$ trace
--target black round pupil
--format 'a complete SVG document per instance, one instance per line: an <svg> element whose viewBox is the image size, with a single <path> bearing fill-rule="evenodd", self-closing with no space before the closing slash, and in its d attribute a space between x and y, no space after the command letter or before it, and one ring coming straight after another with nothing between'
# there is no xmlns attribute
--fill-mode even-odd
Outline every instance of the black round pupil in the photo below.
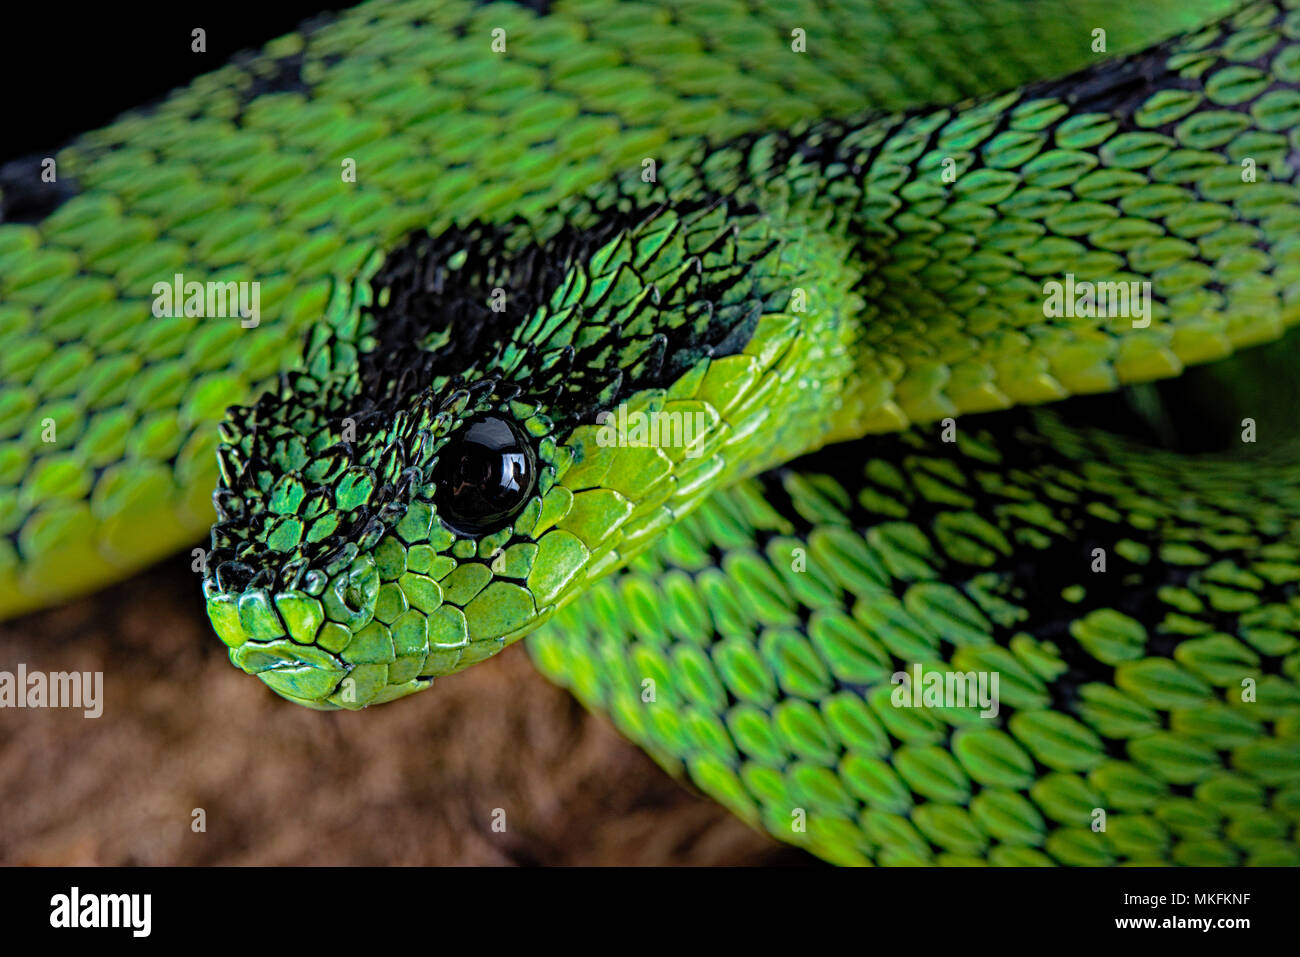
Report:
<svg viewBox="0 0 1300 957"><path fill-rule="evenodd" d="M522 509L533 489L535 468L532 445L512 421L497 415L481 414L470 419L448 442L441 452L434 473L438 491L438 512L445 524L459 533L473 535L486 534L505 526Z"/></svg>

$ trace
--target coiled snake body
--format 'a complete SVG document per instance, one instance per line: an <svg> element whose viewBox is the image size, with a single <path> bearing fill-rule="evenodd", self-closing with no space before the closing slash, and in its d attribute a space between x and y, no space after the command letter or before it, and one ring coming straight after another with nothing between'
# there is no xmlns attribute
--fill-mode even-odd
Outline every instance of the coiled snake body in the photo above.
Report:
<svg viewBox="0 0 1300 957"><path fill-rule="evenodd" d="M895 2L827 5L561 3L542 15L511 5L375 3L305 28L62 150L60 191L7 194L0 230L0 602L13 614L110 580L187 543L218 514L201 567L209 617L235 663L287 698L316 708L362 708L416 692L527 635L536 664L676 772L771 834L839 863L1296 864L1300 795L1300 526L1290 328L1300 314L1300 9L1287 2L1206 4ZM154 283L183 280L260 283L261 320L147 315ZM1215 361L1164 391L1148 384Z"/></svg>

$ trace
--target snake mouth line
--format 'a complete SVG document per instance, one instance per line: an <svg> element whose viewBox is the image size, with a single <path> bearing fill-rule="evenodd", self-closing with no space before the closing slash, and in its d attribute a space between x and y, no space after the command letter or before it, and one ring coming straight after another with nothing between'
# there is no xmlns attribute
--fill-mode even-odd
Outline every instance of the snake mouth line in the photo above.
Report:
<svg viewBox="0 0 1300 957"><path fill-rule="evenodd" d="M292 701L326 709L355 709L389 701L430 687L436 677L454 673L494 655L548 618L555 605L538 608L529 590L503 574L512 570L500 561L495 581L490 566L473 562L444 563L442 577L424 561L429 548L398 549L400 531L373 553L360 555L325 587L269 593L256 587L232 595L211 582L206 586L208 614L218 635L228 645L231 662ZM422 570L412 572L409 561Z"/></svg>
<svg viewBox="0 0 1300 957"><path fill-rule="evenodd" d="M357 666L336 655L322 652L317 646L288 646L283 642L248 642L231 652L231 661L247 673L256 676L287 700L318 710L332 710L356 708L379 702L379 694L362 701L364 676L353 677L352 672ZM394 687L401 689L390 693L390 697L397 697L431 687L435 679L429 675Z"/></svg>

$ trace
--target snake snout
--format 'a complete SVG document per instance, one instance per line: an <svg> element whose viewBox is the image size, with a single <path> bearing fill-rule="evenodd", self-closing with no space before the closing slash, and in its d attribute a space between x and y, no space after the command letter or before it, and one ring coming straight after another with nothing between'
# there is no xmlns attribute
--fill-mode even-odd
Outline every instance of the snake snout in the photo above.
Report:
<svg viewBox="0 0 1300 957"><path fill-rule="evenodd" d="M327 699L340 692L339 685L347 679L349 668L340 658L316 646L297 645L291 641L280 640L269 643L248 642L230 651L231 661L246 672L257 676L278 693L294 702L324 710L330 710L342 706Z"/></svg>
<svg viewBox="0 0 1300 957"><path fill-rule="evenodd" d="M295 702L323 710L356 709L427 688L433 679L417 675L425 658L414 661L401 632L394 633L375 617L386 616L377 566L371 555L361 555L333 578L310 572L294 587L278 591L250 586L236 592L224 592L214 580L206 585L208 614L217 633L228 646L232 664L258 677L280 695Z"/></svg>

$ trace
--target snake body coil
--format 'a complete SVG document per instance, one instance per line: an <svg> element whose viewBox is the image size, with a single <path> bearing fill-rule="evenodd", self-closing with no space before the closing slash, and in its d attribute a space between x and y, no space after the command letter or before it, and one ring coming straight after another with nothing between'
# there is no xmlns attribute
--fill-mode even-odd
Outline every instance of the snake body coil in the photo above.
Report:
<svg viewBox="0 0 1300 957"><path fill-rule="evenodd" d="M1139 13L1115 4L926 4L906 2L787 11L568 4L540 17L511 6L371 5L283 40L60 153L81 191L35 223L0 223L0 342L8 343L0 452L0 580L11 612L105 581L184 542L203 519L214 458L220 471L203 585L209 615L233 662L287 698L315 708L364 708L421 690L526 636L537 665L653 755L757 826L837 863L1296 864L1300 858L1300 507L1291 326L1300 318L1300 9L1280 0L1193 16L1159 4ZM261 279L265 317L255 330L222 319L138 319L142 289L187 268L221 280ZM1182 394L1149 385L1211 361ZM1095 54L1099 28L1130 52Z"/></svg>

